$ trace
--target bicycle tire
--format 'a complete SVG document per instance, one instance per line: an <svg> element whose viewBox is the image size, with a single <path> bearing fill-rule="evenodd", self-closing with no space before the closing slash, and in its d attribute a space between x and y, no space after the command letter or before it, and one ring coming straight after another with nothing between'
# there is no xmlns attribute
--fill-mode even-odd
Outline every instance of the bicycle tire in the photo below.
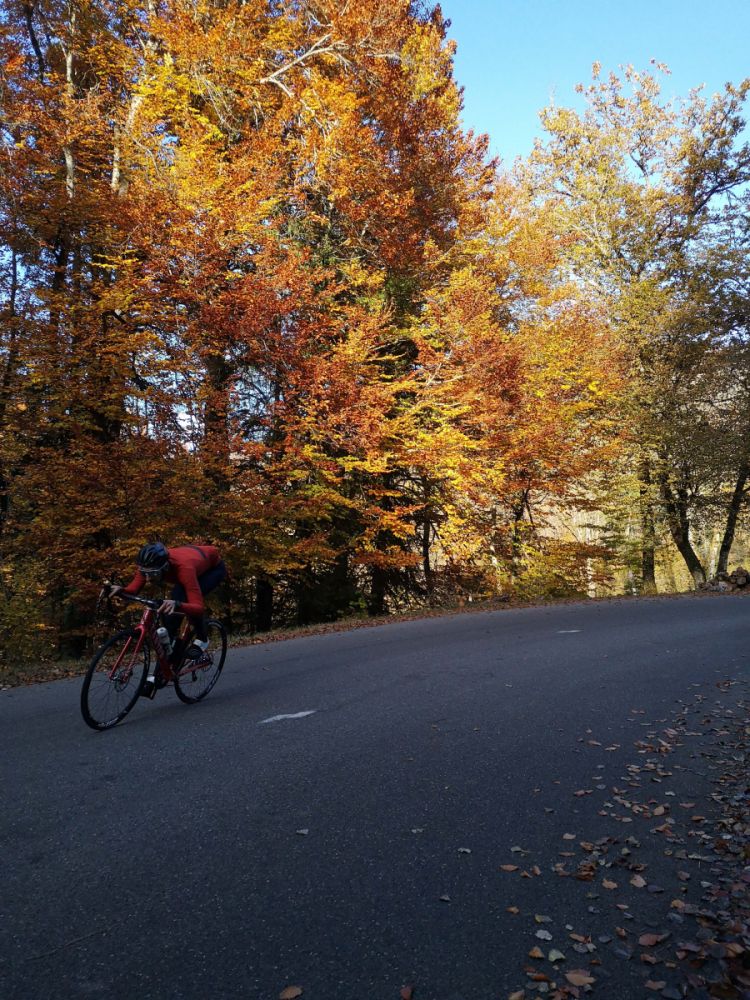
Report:
<svg viewBox="0 0 750 1000"><path fill-rule="evenodd" d="M222 671L227 651L227 633L222 623L216 620L210 620L205 624L209 641L209 652L210 662L204 666L191 665L189 660L183 658L179 668L175 672L174 687L178 698L187 704L194 704L206 697L215 685Z"/></svg>
<svg viewBox="0 0 750 1000"><path fill-rule="evenodd" d="M134 706L141 694L146 680L150 655L148 644L144 642L138 653L138 660L127 664L113 677L109 675L121 655L127 652L129 642L136 644L141 634L135 630L123 630L113 636L99 648L93 658L85 676L81 693L81 710L84 721L93 729L101 731L111 728L123 719ZM116 700L114 709L106 710L113 692ZM100 695L105 692L104 709L101 705L102 699ZM110 662L112 653L116 653L114 662Z"/></svg>

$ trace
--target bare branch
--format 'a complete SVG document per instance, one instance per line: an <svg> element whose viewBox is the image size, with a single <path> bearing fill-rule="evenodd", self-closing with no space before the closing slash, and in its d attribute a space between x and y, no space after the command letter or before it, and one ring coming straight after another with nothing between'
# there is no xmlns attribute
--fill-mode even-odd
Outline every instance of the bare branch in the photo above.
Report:
<svg viewBox="0 0 750 1000"><path fill-rule="evenodd" d="M345 46L343 42L337 41L327 44L331 38L331 32L317 39L309 49L296 58L285 64L259 81L261 84L270 83L280 86L290 97L291 93L285 86L280 83L279 78L289 72L293 67L305 63L313 57L328 54L338 56L342 61L346 62L342 54L342 50Z"/></svg>

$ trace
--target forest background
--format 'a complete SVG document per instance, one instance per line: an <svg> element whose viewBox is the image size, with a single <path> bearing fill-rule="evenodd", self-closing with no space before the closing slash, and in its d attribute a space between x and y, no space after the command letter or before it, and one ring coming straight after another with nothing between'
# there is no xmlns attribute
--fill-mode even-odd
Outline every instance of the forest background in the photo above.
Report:
<svg viewBox="0 0 750 1000"><path fill-rule="evenodd" d="M553 105L541 112L544 134L530 155L507 170L489 156L487 137L464 130L448 25L438 5L402 0L91 0L12 0L0 14L0 657L38 659L83 651L102 579L128 575L144 540L217 543L232 569L223 611L235 628L256 630L475 599L536 599L701 585L709 574L726 571L748 499L750 471L749 201L750 155L743 116L750 80L666 101L659 88L666 66L605 72L596 64L579 110Z"/></svg>

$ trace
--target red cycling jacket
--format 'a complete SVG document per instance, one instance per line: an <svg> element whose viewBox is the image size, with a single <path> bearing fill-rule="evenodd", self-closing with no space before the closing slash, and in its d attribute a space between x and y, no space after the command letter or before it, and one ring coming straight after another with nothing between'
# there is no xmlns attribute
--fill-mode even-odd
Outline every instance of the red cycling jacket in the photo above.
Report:
<svg viewBox="0 0 750 1000"><path fill-rule="evenodd" d="M169 564L161 580L174 585L182 584L188 600L180 603L179 610L190 616L201 616L205 610L205 604L197 578L220 564L222 558L217 547L209 545L187 545L168 549ZM133 579L123 590L128 594L138 595L147 582L147 577L138 570Z"/></svg>

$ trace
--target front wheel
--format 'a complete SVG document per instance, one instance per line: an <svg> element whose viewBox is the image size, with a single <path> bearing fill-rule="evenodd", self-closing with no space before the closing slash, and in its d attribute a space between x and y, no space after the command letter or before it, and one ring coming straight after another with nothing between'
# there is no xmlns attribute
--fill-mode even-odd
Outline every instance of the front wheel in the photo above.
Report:
<svg viewBox="0 0 750 1000"><path fill-rule="evenodd" d="M146 679L149 660L149 649L145 642L140 645L141 633L136 630L124 630L111 638L97 651L86 673L81 694L81 710L85 722L93 729L104 730L116 725L132 708L140 696Z"/></svg>
<svg viewBox="0 0 750 1000"><path fill-rule="evenodd" d="M176 671L174 683L176 694L184 703L196 703L205 697L215 685L223 668L227 647L227 633L220 621L210 620L206 624L207 637L209 644L206 653L195 661L184 659Z"/></svg>

